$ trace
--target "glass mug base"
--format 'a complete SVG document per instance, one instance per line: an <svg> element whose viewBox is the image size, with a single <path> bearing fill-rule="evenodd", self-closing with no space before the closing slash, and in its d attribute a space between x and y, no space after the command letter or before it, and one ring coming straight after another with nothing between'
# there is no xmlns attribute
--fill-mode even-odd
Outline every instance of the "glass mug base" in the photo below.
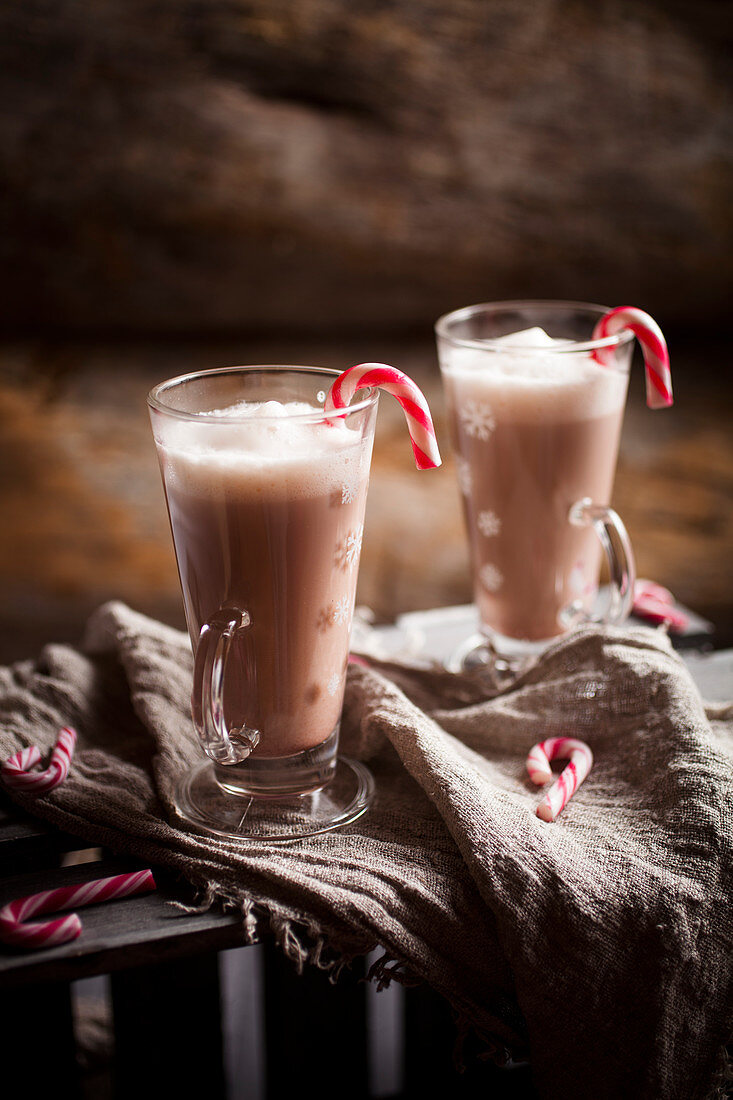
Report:
<svg viewBox="0 0 733 1100"><path fill-rule="evenodd" d="M285 757L272 757L252 755L240 763L231 765L213 764L215 779L224 792L232 795L279 799L313 793L320 790L332 781L336 771L339 730L338 724L329 737L314 747Z"/></svg>
<svg viewBox="0 0 733 1100"><path fill-rule="evenodd" d="M339 755L331 765L331 779L318 789L299 794L259 797L239 789L223 786L216 776L221 769L209 760L199 764L181 777L174 794L174 805L177 816L188 826L207 835L229 840L259 839L274 843L283 843L327 832L353 823L368 809L374 794L374 782L370 771L361 762Z"/></svg>
<svg viewBox="0 0 733 1100"><path fill-rule="evenodd" d="M455 648L444 662L444 667L452 673L462 673L480 670L490 674L498 686L503 686L529 669L547 649L569 635L574 630L584 625L610 623L617 621L614 603L615 595L613 585L602 585L590 601L590 607L580 600L575 601L560 611L558 617L559 632L549 637L538 640L519 639L503 635L483 623L480 630L468 637ZM633 562L633 556L629 546L629 557ZM625 611L620 618L625 621ZM633 584L628 581L630 592Z"/></svg>
<svg viewBox="0 0 733 1100"><path fill-rule="evenodd" d="M491 674L499 685L520 675L527 670L552 643L558 641L563 635L538 641L521 641L492 632L488 634L477 633L469 637L454 650L445 662L446 670L455 673L470 672L481 670Z"/></svg>

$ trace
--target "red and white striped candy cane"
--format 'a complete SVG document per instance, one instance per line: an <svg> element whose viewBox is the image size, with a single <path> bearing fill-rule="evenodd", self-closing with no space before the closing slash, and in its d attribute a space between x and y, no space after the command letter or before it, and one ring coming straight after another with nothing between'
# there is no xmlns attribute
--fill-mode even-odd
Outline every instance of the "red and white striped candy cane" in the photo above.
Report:
<svg viewBox="0 0 733 1100"><path fill-rule="evenodd" d="M156 885L151 871L147 869L92 881L78 886L62 887L13 900L0 909L0 940L7 944L32 949L59 945L77 938L82 930L82 923L75 912L50 920L25 923L28 918L37 914L58 912L73 906L81 907L105 901L155 891Z"/></svg>
<svg viewBox="0 0 733 1100"><path fill-rule="evenodd" d="M656 624L666 623L672 632L681 632L689 625L689 617L674 606L674 597L668 589L651 581L639 578L634 585L633 613Z"/></svg>
<svg viewBox="0 0 733 1100"><path fill-rule="evenodd" d="M593 334L593 339L600 339L614 335L626 329L632 330L639 340L645 362L646 374L646 403L649 408L654 409L672 406L673 402L671 374L667 345L660 328L650 315L635 307L623 306L612 309L604 315L596 325Z"/></svg>
<svg viewBox="0 0 733 1100"><path fill-rule="evenodd" d="M5 761L0 768L0 775L7 788L26 791L35 794L42 794L48 792L66 779L77 738L77 732L72 727L62 727L50 758L49 766L43 771L37 772L30 771L41 759L41 753L35 745L20 750Z"/></svg>
<svg viewBox="0 0 733 1100"><path fill-rule="evenodd" d="M347 407L356 392L360 389L373 386L390 393L400 404L404 412L418 469L436 468L441 464L434 426L427 402L419 387L403 372L389 365L376 363L369 363L354 366L344 371L332 384L325 401L325 411L330 413Z"/></svg>
<svg viewBox="0 0 733 1100"><path fill-rule="evenodd" d="M593 755L589 746L583 741L565 737L548 739L533 746L528 755L526 765L530 778L536 784L541 786L553 777L550 761L557 758L569 759L569 762L536 810L536 815L546 822L553 822L588 774L593 764Z"/></svg>

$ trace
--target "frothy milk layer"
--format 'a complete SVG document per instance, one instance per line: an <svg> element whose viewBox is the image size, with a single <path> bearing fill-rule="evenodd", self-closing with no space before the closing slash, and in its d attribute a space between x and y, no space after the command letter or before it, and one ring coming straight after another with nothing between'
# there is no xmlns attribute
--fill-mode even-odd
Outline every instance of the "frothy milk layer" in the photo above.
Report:
<svg viewBox="0 0 733 1100"><path fill-rule="evenodd" d="M323 413L321 409L305 403L268 401L263 403L243 402L203 414L196 421L167 419L155 426L155 436L168 470L168 479L179 490L201 496L251 498L266 492L269 496L312 497L357 485L368 469L369 457L362 446L360 434L341 420L330 422L305 417L301 414Z"/></svg>
<svg viewBox="0 0 733 1100"><path fill-rule="evenodd" d="M492 413L527 422L544 421L548 419L578 420L606 416L618 410L625 400L628 375L617 368L600 364L589 355L561 351L569 342L550 338L540 327L498 338L485 348L443 347L441 351L441 365L444 373L453 385L458 402L480 401L489 402Z"/></svg>

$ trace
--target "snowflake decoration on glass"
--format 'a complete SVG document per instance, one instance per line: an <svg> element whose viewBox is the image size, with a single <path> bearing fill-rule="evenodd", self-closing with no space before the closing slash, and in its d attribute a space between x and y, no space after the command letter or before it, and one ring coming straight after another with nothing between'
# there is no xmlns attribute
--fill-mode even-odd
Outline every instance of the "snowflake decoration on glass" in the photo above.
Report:
<svg viewBox="0 0 733 1100"><path fill-rule="evenodd" d="M497 567L491 563L486 563L481 568L479 572L480 579L485 588L490 592L494 592L498 591L503 583L503 576Z"/></svg>
<svg viewBox="0 0 733 1100"><path fill-rule="evenodd" d="M352 567L357 563L360 553L363 535L363 524L355 532L351 532L347 535L345 545L345 556L347 564Z"/></svg>
<svg viewBox="0 0 733 1100"><path fill-rule="evenodd" d="M319 632L323 633L332 626L333 618L333 614L331 608L321 608L318 613L316 620L316 627Z"/></svg>
<svg viewBox="0 0 733 1100"><path fill-rule="evenodd" d="M587 582L585 572L585 562L579 559L574 565L568 576L568 586L571 592L577 596L589 596L593 591L593 587L592 583Z"/></svg>
<svg viewBox="0 0 733 1100"><path fill-rule="evenodd" d="M337 600L333 612L333 622L337 625L349 624L351 617L351 611L350 600L348 596L344 596Z"/></svg>
<svg viewBox="0 0 733 1100"><path fill-rule="evenodd" d="M348 483L341 486L341 504L349 504L354 501L356 494L356 486Z"/></svg>
<svg viewBox="0 0 733 1100"><path fill-rule="evenodd" d="M337 544L334 557L334 563L336 568L344 571L352 569L358 562L361 548L363 533L363 525L361 525L353 531L348 532L343 540Z"/></svg>
<svg viewBox="0 0 733 1100"><path fill-rule="evenodd" d="M482 441L488 440L495 427L495 419L488 405L482 402L477 402L469 399L459 412L461 422L467 434Z"/></svg>
<svg viewBox="0 0 733 1100"><path fill-rule="evenodd" d="M341 677L338 672L334 672L326 685L328 693L332 697L336 695L339 689L341 682Z"/></svg>
<svg viewBox="0 0 733 1100"><path fill-rule="evenodd" d="M482 511L478 514L477 521L477 525L480 532L486 538L497 536L500 532L501 528L501 520L493 511Z"/></svg>
<svg viewBox="0 0 733 1100"><path fill-rule="evenodd" d="M467 496L470 494L472 486L472 476L469 462L465 458L459 457L456 460L458 484L462 494Z"/></svg>

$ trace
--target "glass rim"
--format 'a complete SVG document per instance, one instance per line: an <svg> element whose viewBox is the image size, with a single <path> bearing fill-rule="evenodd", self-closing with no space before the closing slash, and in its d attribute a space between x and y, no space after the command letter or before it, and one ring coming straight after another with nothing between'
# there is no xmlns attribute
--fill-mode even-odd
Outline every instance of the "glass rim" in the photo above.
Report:
<svg viewBox="0 0 733 1100"><path fill-rule="evenodd" d="M631 329L624 329L617 333L603 338L575 341L570 340L555 348L539 347L535 345L512 344L510 348L500 342L501 338L493 337L478 339L463 338L452 334L449 329L451 322L460 321L484 312L498 313L502 310L516 310L532 308L543 308L547 310L585 312L600 318L610 311L610 307L591 303L549 299L520 299L514 300L485 302L467 306L443 314L433 325L438 338L443 339L455 346L487 351L517 354L574 354L623 346L636 339Z"/></svg>
<svg viewBox="0 0 733 1100"><path fill-rule="evenodd" d="M244 375L257 372L271 373L286 372L309 375L321 375L333 381L344 372L333 368L283 364L254 364L229 366L198 370L169 378L155 385L147 394L147 403L150 408L162 414L182 420L229 425L238 423L269 422L282 423L282 417L262 415L242 415L212 416L210 411L203 410L194 412L178 409L161 399L168 391L194 381L214 377L240 373ZM329 419L361 411L377 402L379 395L378 387L365 387L360 399L328 415ZM288 418L304 422L320 422L326 418L325 410L313 408L306 411L289 414Z"/></svg>

